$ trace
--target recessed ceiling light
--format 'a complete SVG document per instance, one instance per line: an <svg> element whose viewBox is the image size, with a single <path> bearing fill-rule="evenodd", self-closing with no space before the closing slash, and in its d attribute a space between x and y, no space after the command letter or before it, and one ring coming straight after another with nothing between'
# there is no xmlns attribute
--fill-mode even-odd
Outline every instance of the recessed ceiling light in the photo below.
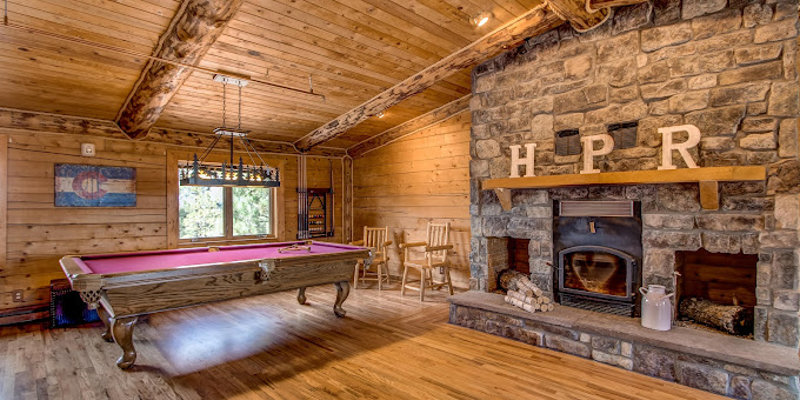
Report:
<svg viewBox="0 0 800 400"><path fill-rule="evenodd" d="M472 24L476 26L477 27L481 27L487 23L491 17L491 13L484 11L476 15L471 19Z"/></svg>

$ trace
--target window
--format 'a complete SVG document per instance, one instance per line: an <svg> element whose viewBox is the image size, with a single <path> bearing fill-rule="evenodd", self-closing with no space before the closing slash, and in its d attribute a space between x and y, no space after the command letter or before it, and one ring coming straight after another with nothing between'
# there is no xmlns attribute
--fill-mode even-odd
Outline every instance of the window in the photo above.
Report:
<svg viewBox="0 0 800 400"><path fill-rule="evenodd" d="M167 244L169 248L223 245L238 242L274 240L283 240L285 235L284 222L280 212L284 202L284 191L283 187L271 188L218 187L208 187L180 186L179 166L192 157L184 149L169 149L167 153ZM263 161L283 172L286 160L278 157L266 157ZM221 162L229 159L229 154L222 153L211 153L208 158L208 162Z"/></svg>
<svg viewBox="0 0 800 400"><path fill-rule="evenodd" d="M272 235L271 212L271 189L263 188L232 187L233 211L233 236L260 235Z"/></svg>
<svg viewBox="0 0 800 400"><path fill-rule="evenodd" d="M273 236L275 232L274 216L274 189L270 188L226 187L208 187L180 186L179 191L179 240L191 241L252 239Z"/></svg>
<svg viewBox="0 0 800 400"><path fill-rule="evenodd" d="M224 219L224 192L222 187L203 187L181 186L179 192L180 239L225 237Z"/></svg>

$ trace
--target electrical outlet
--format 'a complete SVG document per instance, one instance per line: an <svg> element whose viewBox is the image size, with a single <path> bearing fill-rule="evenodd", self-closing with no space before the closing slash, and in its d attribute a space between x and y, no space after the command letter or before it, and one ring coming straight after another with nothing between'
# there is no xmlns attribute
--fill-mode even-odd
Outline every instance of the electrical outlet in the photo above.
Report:
<svg viewBox="0 0 800 400"><path fill-rule="evenodd" d="M19 289L18 290L14 290L12 293L13 302L23 302L23 290Z"/></svg>

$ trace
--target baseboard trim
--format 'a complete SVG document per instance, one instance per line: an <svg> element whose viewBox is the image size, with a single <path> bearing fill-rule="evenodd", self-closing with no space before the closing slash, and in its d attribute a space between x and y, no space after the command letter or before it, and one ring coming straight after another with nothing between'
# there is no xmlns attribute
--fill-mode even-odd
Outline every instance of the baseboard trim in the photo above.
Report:
<svg viewBox="0 0 800 400"><path fill-rule="evenodd" d="M45 304L40 305L36 305L21 307L13 309L0 310L0 326L19 324L49 319L50 315L49 305Z"/></svg>

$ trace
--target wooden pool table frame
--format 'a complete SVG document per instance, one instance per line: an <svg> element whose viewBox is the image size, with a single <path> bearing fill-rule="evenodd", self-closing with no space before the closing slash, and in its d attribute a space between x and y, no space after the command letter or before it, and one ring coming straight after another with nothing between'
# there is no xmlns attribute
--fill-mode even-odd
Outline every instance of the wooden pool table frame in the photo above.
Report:
<svg viewBox="0 0 800 400"><path fill-rule="evenodd" d="M300 304L306 304L305 289L311 286L333 283L338 291L333 310L336 317L344 317L345 311L341 306L348 296L356 260L371 259L370 249L364 248L333 253L297 255L291 257L241 261L199 265L190 267L109 274L86 273L76 261L81 256L67 255L59 261L73 288L92 309L96 309L106 328L102 336L106 341L115 342L122 348L123 354L116 363L122 370L131 367L135 361L136 355L132 340L133 329L139 316L219 301L295 289L299 289L297 298Z"/></svg>

